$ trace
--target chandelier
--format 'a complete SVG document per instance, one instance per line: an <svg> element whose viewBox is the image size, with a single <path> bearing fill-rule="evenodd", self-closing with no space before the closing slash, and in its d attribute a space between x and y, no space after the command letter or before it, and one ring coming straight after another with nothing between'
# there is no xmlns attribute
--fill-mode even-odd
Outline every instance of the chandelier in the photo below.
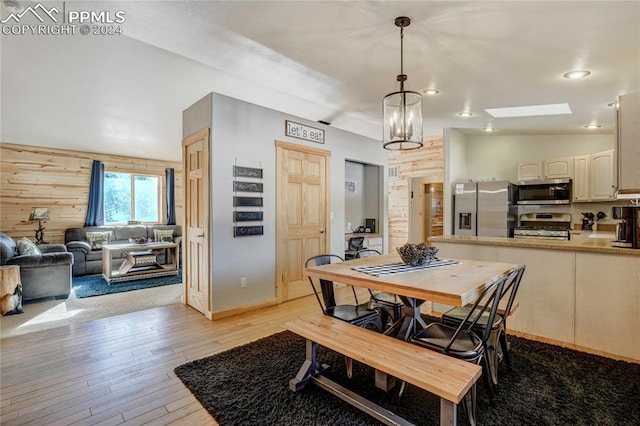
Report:
<svg viewBox="0 0 640 426"><path fill-rule="evenodd" d="M397 17L394 24L400 28L401 53L400 58L400 74L396 77L400 84L400 91L394 92L385 96L383 100L383 147L388 150L407 150L419 148L423 146L422 135L422 98L421 94L417 92L404 90L404 83L407 79L407 75L403 71L403 32L404 28L409 26L411 21L409 17Z"/></svg>

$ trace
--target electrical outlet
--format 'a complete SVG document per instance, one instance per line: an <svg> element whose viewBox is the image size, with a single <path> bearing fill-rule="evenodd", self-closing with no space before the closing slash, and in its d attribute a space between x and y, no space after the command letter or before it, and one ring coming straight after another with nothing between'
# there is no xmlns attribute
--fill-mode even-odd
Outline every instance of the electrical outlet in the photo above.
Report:
<svg viewBox="0 0 640 426"><path fill-rule="evenodd" d="M246 288L247 286L247 279L246 277L242 277L240 280L240 287L242 288Z"/></svg>

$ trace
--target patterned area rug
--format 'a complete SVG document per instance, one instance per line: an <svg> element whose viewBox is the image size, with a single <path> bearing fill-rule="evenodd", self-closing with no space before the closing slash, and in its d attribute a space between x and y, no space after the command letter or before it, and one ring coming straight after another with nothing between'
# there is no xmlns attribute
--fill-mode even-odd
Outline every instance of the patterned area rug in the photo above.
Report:
<svg viewBox="0 0 640 426"><path fill-rule="evenodd" d="M613 425L636 424L640 416L640 365L627 363L510 336L513 371L509 372L502 364L499 371L500 387L494 404L490 404L481 381L478 387L478 425ZM303 339L292 333L285 331L234 349L176 367L176 374L221 426L232 425L378 425L377 421L316 386L311 385L298 392L291 391L287 385L304 360L305 345ZM331 379L393 411L417 425L439 425L439 399L410 385L399 403L395 396L375 389L372 369L354 361L353 379L346 379L343 356L319 347L318 360L330 365L329 375ZM460 407L458 411L459 424L469 424Z"/></svg>
<svg viewBox="0 0 640 426"><path fill-rule="evenodd" d="M154 287L177 284L182 283L182 272L180 268L177 275L121 282L116 282L109 284L103 279L101 274L81 276L73 278L72 286L74 294L78 298L83 298L96 296L130 291Z"/></svg>

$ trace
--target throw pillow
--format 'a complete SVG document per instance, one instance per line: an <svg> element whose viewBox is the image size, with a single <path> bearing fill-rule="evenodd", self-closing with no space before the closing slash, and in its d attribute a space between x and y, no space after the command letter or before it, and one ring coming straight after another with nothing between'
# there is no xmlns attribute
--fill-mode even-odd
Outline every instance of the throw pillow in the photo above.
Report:
<svg viewBox="0 0 640 426"><path fill-rule="evenodd" d="M169 229L170 230L162 230L154 229L154 239L155 241L166 242L173 242L173 230Z"/></svg>
<svg viewBox="0 0 640 426"><path fill-rule="evenodd" d="M18 241L17 245L18 255L37 255L42 253L35 243L24 237Z"/></svg>
<svg viewBox="0 0 640 426"><path fill-rule="evenodd" d="M111 240L111 234L110 230L105 232L86 232L86 237L89 244L92 250L101 250L103 244L109 244Z"/></svg>

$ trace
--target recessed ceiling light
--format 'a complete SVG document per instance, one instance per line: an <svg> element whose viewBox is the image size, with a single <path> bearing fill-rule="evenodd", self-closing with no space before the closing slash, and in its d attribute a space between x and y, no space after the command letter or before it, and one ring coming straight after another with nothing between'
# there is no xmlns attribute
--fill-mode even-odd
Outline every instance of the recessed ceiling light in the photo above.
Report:
<svg viewBox="0 0 640 426"><path fill-rule="evenodd" d="M608 103L607 106L613 108L615 107L616 109L618 106L618 101L613 101L615 102Z"/></svg>
<svg viewBox="0 0 640 426"><path fill-rule="evenodd" d="M483 130L486 132L495 132L493 131L497 130L492 127L488 125L489 126L486 126Z"/></svg>
<svg viewBox="0 0 640 426"><path fill-rule="evenodd" d="M562 104L536 105L529 106L498 108L493 108L485 109L486 112L495 118L518 117L527 117L551 115L555 115L572 114L571 110L568 104L564 103Z"/></svg>
<svg viewBox="0 0 640 426"><path fill-rule="evenodd" d="M424 89L423 92L423 94L432 96L435 95L439 94L439 90L435 89Z"/></svg>
<svg viewBox="0 0 640 426"><path fill-rule="evenodd" d="M470 112L461 112L457 114L461 117L467 118L472 116L473 114Z"/></svg>
<svg viewBox="0 0 640 426"><path fill-rule="evenodd" d="M584 70L574 70L564 74L563 77L564 77L568 79L580 79L588 76L591 74L590 71Z"/></svg>
<svg viewBox="0 0 640 426"><path fill-rule="evenodd" d="M602 126L598 124L591 124L583 126L588 129L594 129L601 128Z"/></svg>

